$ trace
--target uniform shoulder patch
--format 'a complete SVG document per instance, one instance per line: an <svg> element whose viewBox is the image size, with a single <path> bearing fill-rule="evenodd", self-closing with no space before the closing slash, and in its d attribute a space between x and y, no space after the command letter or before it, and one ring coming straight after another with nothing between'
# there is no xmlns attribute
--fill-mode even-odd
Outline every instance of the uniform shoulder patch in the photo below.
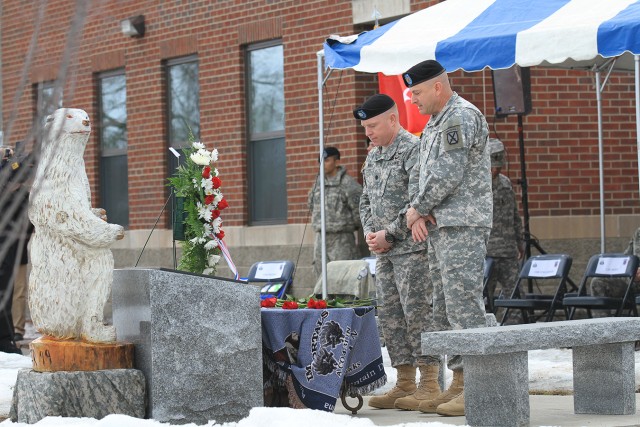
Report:
<svg viewBox="0 0 640 427"><path fill-rule="evenodd" d="M443 123L442 140L443 151L448 151L461 148L464 148L464 144L463 137L460 120L456 117L452 117L452 118Z"/></svg>

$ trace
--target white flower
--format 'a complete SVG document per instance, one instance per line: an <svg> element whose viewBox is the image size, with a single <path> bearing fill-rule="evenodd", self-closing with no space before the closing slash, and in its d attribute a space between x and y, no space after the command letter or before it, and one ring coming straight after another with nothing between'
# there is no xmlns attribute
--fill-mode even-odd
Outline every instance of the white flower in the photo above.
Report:
<svg viewBox="0 0 640 427"><path fill-rule="evenodd" d="M196 141L192 143L192 147L196 149L196 150L205 149L205 145L202 143L198 141Z"/></svg>
<svg viewBox="0 0 640 427"><path fill-rule="evenodd" d="M197 204L198 218L206 220L204 221L206 222L210 222L212 217L212 211L210 207L211 206L205 206L200 203L201 202L197 202Z"/></svg>
<svg viewBox="0 0 640 427"><path fill-rule="evenodd" d="M215 240L211 240L205 244L204 248L208 251L213 249L217 247L218 245L218 244L217 240L213 239Z"/></svg>
<svg viewBox="0 0 640 427"><path fill-rule="evenodd" d="M192 182L194 186L195 189L199 189L199 185L198 181L194 178L192 178Z"/></svg>
<svg viewBox="0 0 640 427"><path fill-rule="evenodd" d="M201 153L202 150L198 150L198 152L195 152L190 155L191 160L198 165L200 165L205 166L210 164L211 160L210 156Z"/></svg>
<svg viewBox="0 0 640 427"><path fill-rule="evenodd" d="M214 219L211 224L214 232L214 234L218 234L220 232L220 228L222 223L222 219L219 217L215 219Z"/></svg>
<svg viewBox="0 0 640 427"><path fill-rule="evenodd" d="M217 189L216 195L215 195L213 204L216 205L223 199L223 197L222 193L218 190Z"/></svg>
<svg viewBox="0 0 640 427"><path fill-rule="evenodd" d="M203 223L204 231L204 236L210 236L212 233L212 228L210 224L209 223L205 223L204 225Z"/></svg>
<svg viewBox="0 0 640 427"><path fill-rule="evenodd" d="M203 270L201 274L205 275L209 275L213 273L214 271L214 269L209 267Z"/></svg>
<svg viewBox="0 0 640 427"><path fill-rule="evenodd" d="M213 149L210 156L212 162L216 162L218 159L218 151L217 149ZM217 172L216 170L216 174L217 176Z"/></svg>
<svg viewBox="0 0 640 427"><path fill-rule="evenodd" d="M214 267L219 262L220 258L220 256L218 255L210 255L208 258L208 264L210 267Z"/></svg>
<svg viewBox="0 0 640 427"><path fill-rule="evenodd" d="M204 179L204 177L201 181L201 187L205 189L203 190L206 192L210 192L206 194L211 194L211 193L213 190L213 184L211 180L212 179Z"/></svg>
<svg viewBox="0 0 640 427"><path fill-rule="evenodd" d="M202 244L206 242L207 241L205 238L201 237L195 237L192 239L190 239L190 242L195 245L200 244Z"/></svg>

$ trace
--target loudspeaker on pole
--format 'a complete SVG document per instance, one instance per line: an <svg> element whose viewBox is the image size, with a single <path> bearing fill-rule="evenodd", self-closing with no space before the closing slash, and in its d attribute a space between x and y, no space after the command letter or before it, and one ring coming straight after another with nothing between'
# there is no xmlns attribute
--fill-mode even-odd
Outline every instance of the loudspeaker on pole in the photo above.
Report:
<svg viewBox="0 0 640 427"><path fill-rule="evenodd" d="M528 115L531 111L531 107L530 73L529 68L521 68L517 64L508 69L492 70L494 97L496 112L496 116L501 117L514 114L523 115Z"/></svg>

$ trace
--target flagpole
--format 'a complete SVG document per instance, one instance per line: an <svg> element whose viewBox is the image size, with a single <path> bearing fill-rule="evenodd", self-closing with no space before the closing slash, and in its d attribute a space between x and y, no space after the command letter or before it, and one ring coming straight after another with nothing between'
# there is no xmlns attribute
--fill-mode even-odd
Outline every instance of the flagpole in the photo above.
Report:
<svg viewBox="0 0 640 427"><path fill-rule="evenodd" d="M320 196L320 211L321 233L321 260L322 294L322 299L327 299L327 288L326 265L327 254L326 253L326 238L325 215L325 201L324 192L325 188L324 175L324 158L323 154L324 148L324 127L323 104L323 51L319 51L317 55L318 97L319 131L319 166Z"/></svg>

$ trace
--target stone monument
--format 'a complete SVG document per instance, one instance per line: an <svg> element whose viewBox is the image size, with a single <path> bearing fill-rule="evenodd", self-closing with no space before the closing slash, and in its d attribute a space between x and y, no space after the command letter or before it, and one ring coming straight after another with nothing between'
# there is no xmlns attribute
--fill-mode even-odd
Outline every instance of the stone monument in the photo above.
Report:
<svg viewBox="0 0 640 427"><path fill-rule="evenodd" d="M103 310L111 292L114 262L110 247L115 241L124 238L124 227L106 222L105 210L92 208L89 183L85 169L83 155L91 130L89 117L84 110L62 108L47 117L40 158L30 196L28 213L35 230L31 244L32 269L29 280L29 305L34 326L44 336L30 343L34 370L19 372L12 403L11 416L13 421L33 423L46 416L64 416L101 418L114 412L139 417L144 416L145 383L142 372L133 369L133 343L115 343L116 333L115 327L103 324Z"/></svg>
<svg viewBox="0 0 640 427"><path fill-rule="evenodd" d="M168 270L135 268L115 270L112 296L113 318L119 338L135 343L135 364L143 372L147 382L148 397L147 416L161 422L205 424L212 419L219 423L238 421L248 416L251 408L263 406L261 315L259 301L260 289L256 286L221 278Z"/></svg>

